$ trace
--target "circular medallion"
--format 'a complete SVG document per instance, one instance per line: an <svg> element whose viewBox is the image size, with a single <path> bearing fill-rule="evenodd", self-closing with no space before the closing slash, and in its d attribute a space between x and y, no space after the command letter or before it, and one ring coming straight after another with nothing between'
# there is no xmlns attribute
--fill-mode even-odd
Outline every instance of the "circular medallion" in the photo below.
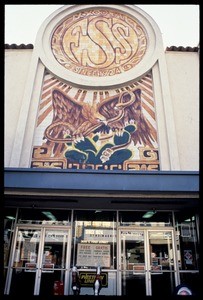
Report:
<svg viewBox="0 0 203 300"><path fill-rule="evenodd" d="M66 18L55 29L51 38L51 46L52 52L57 62L62 66L69 71L83 76L100 77L109 77L124 73L136 67L144 57L147 47L147 38L144 30L137 20L124 13L111 9L94 8L77 12Z"/></svg>
<svg viewBox="0 0 203 300"><path fill-rule="evenodd" d="M141 10L134 5L66 5L46 19L38 33L35 48L38 52L41 61L51 73L67 83L82 88L91 89L116 88L133 83L135 79L139 78L148 72L156 62L160 54L162 42L161 38L161 34L155 22Z"/></svg>

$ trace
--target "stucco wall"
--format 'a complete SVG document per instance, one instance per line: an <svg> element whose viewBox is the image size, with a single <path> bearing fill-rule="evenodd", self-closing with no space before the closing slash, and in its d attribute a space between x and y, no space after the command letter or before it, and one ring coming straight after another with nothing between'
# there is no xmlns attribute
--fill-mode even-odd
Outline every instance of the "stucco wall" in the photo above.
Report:
<svg viewBox="0 0 203 300"><path fill-rule="evenodd" d="M32 49L10 49L5 51L5 72L4 76L5 92L5 97L4 101L5 105L5 116L4 121L5 139L4 148L5 152L4 157L4 161L5 167L8 167L9 165L15 134L20 113L22 100L24 92L26 81L27 76L29 69L32 52Z"/></svg>
<svg viewBox="0 0 203 300"><path fill-rule="evenodd" d="M166 53L166 58L171 94L177 138L178 147L181 170L190 170L195 171L199 170L199 54L196 52L168 51Z"/></svg>
<svg viewBox="0 0 203 300"><path fill-rule="evenodd" d="M181 171L195 171L199 170L199 58L197 52L167 51L165 55L166 59L173 109L177 139ZM10 49L5 51L5 144L5 158L4 163L5 167L10 167L10 159L20 112L28 72L31 59L32 49Z"/></svg>

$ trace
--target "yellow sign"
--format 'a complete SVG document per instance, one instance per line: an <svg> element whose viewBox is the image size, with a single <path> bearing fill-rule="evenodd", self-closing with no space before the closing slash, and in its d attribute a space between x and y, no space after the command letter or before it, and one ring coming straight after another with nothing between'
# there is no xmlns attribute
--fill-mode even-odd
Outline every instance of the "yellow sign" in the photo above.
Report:
<svg viewBox="0 0 203 300"><path fill-rule="evenodd" d="M94 272L79 272L79 277L81 286L84 287L93 287L94 282L96 277L96 273ZM102 283L102 288L104 287L108 287L108 274L107 272L103 272L100 274L100 278Z"/></svg>

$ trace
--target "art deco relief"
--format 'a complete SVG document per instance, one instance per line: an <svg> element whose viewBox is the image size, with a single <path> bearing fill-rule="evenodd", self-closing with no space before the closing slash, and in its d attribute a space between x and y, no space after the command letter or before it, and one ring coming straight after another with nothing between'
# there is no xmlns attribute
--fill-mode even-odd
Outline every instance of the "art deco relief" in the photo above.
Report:
<svg viewBox="0 0 203 300"><path fill-rule="evenodd" d="M157 135L151 71L138 80L130 79L131 84L124 84L129 81L129 71L133 79L133 72L145 57L147 50L149 38L145 29L139 21L130 14L118 9L100 7L83 9L79 5L77 10L73 11L58 21L50 32L50 39L45 40L50 43L51 53L50 57L57 68L64 70L58 78L53 69L51 73L47 67L44 79L35 134L31 167L71 169L136 170L159 170L159 164ZM122 77L122 84L114 85L120 73ZM105 86L104 82L110 79L114 84ZM81 84L75 82L77 76L81 78ZM98 91L92 82L97 81ZM83 85L83 81L88 80L89 85ZM104 81L100 87L99 79Z"/></svg>
<svg viewBox="0 0 203 300"><path fill-rule="evenodd" d="M34 143L31 167L71 169L93 169L116 170L159 170L159 163L157 137L151 72L141 79L128 86L117 89L99 91L79 89L62 82L47 72L44 78L44 81L39 110L38 121L34 139Z"/></svg>
<svg viewBox="0 0 203 300"><path fill-rule="evenodd" d="M79 12L67 17L55 30L52 36L51 43L52 52L58 63L70 71L86 76L100 77L107 76L111 76L125 72L135 67L142 59L146 51L147 45L147 38L143 28L138 21L119 11L108 9L103 9L91 9Z"/></svg>

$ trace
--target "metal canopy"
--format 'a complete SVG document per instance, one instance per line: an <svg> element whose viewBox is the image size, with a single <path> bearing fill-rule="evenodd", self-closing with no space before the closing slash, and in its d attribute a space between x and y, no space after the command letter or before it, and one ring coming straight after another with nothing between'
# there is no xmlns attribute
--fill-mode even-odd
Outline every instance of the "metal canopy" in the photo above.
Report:
<svg viewBox="0 0 203 300"><path fill-rule="evenodd" d="M118 209L143 210L155 208L161 210L189 210L193 209L198 210L199 204L199 172L168 172L164 171L160 172L114 172L78 170L71 171L51 169L15 169L7 168L5 171L5 206L14 207L43 208L45 207L63 209L102 209L114 210Z"/></svg>
<svg viewBox="0 0 203 300"><path fill-rule="evenodd" d="M144 171L133 172L125 171L104 171L74 170L42 169L32 169L6 168L5 170L4 185L5 189L38 189L42 190L47 189L50 191L60 190L61 192L66 191L98 191L105 192L109 191L126 192L194 192L199 192L199 172L165 171L146 172Z"/></svg>

